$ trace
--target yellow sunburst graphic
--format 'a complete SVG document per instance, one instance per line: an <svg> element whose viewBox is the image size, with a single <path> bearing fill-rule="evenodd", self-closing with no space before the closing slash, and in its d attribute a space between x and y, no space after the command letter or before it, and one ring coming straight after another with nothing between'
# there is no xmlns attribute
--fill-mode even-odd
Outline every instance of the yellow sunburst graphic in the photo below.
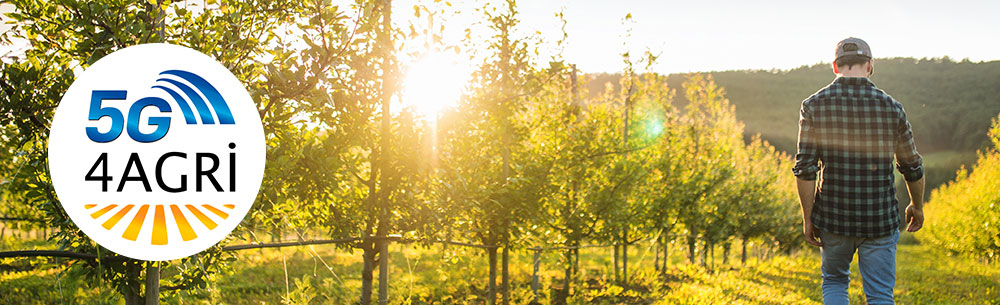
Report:
<svg viewBox="0 0 1000 305"><path fill-rule="evenodd" d="M102 227L108 230L115 228L130 211L137 207L138 211L133 215L121 237L131 241L136 241L141 234L151 234L151 245L166 245L168 241L168 230L177 229L183 241L189 241L197 238L197 234L182 211L182 207L188 211L202 224L211 231L218 226L216 222L206 215L206 211L217 216L223 220L229 217L229 212L236 207L232 204L221 204L224 209L208 204L202 204L198 206L190 204L151 205L145 204L139 205L127 204L123 205L113 204L102 205L96 204L86 204L84 206L95 220L110 212L115 213L103 222ZM153 213L153 224L150 232L142 232L143 225L147 219L147 215L152 207ZM166 209L169 209L174 221L172 226L167 224Z"/></svg>

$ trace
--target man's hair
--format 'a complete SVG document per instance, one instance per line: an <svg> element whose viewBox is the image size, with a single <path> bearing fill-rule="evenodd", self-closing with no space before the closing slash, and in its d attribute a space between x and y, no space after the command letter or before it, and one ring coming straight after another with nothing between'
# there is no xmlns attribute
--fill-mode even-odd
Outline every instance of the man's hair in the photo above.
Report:
<svg viewBox="0 0 1000 305"><path fill-rule="evenodd" d="M850 68L856 65L862 65L867 62L871 60L871 58L865 56L857 55L846 55L848 56L843 56L835 60L835 64L839 67L846 67Z"/></svg>

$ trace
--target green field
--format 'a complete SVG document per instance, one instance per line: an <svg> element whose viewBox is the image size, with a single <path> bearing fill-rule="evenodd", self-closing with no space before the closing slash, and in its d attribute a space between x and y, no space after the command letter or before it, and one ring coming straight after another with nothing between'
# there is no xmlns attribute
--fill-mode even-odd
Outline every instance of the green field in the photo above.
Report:
<svg viewBox="0 0 1000 305"><path fill-rule="evenodd" d="M627 288L612 283L610 250L591 248L581 252L581 272L568 303L575 304L817 304L821 302L818 250L808 249L790 254L767 254L752 247L747 265L741 265L735 246L728 264L723 264L719 248L710 268L683 263L680 245L673 245L672 264L665 276L658 277L653 270L649 244L632 247L630 259L632 282ZM239 259L233 262L231 272L215 277L206 289L180 293L163 293L163 302L170 304L275 304L284 302L300 304L343 304L355 301L360 287L360 253L327 246L313 246L277 249L251 250L234 253ZM394 245L390 269L390 304L484 304L487 278L487 262L482 250L458 247ZM916 243L913 237L905 235L899 249L897 304L1000 304L1000 267L977 260L940 253L928 246ZM41 271L4 271L0 276L0 302L14 304L101 303L122 304L118 296L97 283L86 285L63 271L67 262L54 266L51 262L6 260L3 265L24 267L33 263ZM516 251L511 259L512 304L530 304L533 295L530 286L532 253ZM550 304L552 295L561 291L562 275L558 253L546 252L540 264L540 304ZM863 303L863 294L859 278L855 277L850 290L852 302ZM164 272L164 286L170 272ZM851 274L859 274L855 267Z"/></svg>

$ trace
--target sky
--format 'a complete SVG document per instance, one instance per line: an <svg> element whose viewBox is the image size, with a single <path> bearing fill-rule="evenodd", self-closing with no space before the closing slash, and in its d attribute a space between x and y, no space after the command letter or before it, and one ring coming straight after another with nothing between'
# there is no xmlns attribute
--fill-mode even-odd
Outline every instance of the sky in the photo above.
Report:
<svg viewBox="0 0 1000 305"><path fill-rule="evenodd" d="M1000 10L1000 1L853 1L824 2L816 1L732 1L710 0L695 1L585 0L536 0L518 2L521 32L543 42L538 49L543 59L561 53L566 62L575 63L582 72L615 72L623 69L621 54L628 47L635 56L647 50L660 56L651 71L666 73L747 69L785 69L831 61L836 42L851 35L867 40L876 57L947 57L977 61L1000 60L1000 40L995 38L1000 30L1000 18L994 18ZM482 22L482 12L474 9L485 5L480 1L452 0L448 8L451 12L440 17L439 24L446 24L445 37L457 42L464 37L464 29ZM441 6L441 2L410 0L394 1L394 13L411 15L413 3ZM563 47L554 45L562 36L556 12L564 12L568 37ZM622 20L629 13L633 18L627 27ZM10 11L11 5L1 5L0 12ZM0 46L0 56L11 47ZM632 35L626 39L625 32L630 26ZM472 39L488 39L487 35ZM7 27L0 25L0 32Z"/></svg>
<svg viewBox="0 0 1000 305"><path fill-rule="evenodd" d="M607 72L621 70L622 34L626 31L621 21L626 14L632 14L632 47L639 52L647 48L662 55L652 70L665 73L745 69L788 69L832 60L836 42L852 35L867 41L876 57L937 57L948 56L954 59L968 58L973 61L987 61L1000 59L1000 19L995 16L1000 10L1000 1L789 1L725 1L713 0L691 1L645 1L631 0L609 1L578 0L574 1L519 1L525 27L559 28L551 13L563 9L567 20L568 43L564 56L585 72Z"/></svg>

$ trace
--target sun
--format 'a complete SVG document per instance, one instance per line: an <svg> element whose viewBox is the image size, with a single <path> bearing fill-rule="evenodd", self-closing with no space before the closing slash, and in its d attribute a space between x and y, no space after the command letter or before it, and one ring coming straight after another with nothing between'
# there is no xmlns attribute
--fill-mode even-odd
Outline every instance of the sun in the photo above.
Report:
<svg viewBox="0 0 1000 305"><path fill-rule="evenodd" d="M412 107L420 115L431 120L436 119L437 113L444 109L455 105L461 96L470 75L469 65L463 65L457 60L460 56L453 54L429 53L417 58L407 68L400 99L404 107Z"/></svg>

